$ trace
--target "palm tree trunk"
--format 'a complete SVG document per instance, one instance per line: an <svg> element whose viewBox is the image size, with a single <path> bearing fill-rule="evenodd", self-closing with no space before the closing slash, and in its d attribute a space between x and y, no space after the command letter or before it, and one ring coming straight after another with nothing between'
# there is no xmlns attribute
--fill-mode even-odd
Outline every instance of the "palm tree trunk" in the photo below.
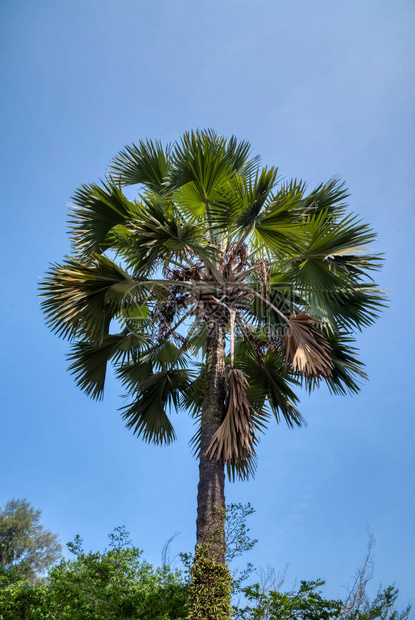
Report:
<svg viewBox="0 0 415 620"><path fill-rule="evenodd" d="M206 367L206 384L201 421L201 445L199 471L197 526L197 545L208 545L208 553L217 563L225 564L225 536L224 532L225 502L224 488L225 480L224 461L208 458L207 451L214 435L224 418L225 414L225 326L213 318L208 320Z"/></svg>

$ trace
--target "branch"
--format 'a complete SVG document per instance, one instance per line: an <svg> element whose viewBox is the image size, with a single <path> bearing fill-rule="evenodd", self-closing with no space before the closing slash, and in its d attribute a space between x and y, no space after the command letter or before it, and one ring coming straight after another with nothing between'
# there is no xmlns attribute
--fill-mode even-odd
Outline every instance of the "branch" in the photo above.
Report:
<svg viewBox="0 0 415 620"><path fill-rule="evenodd" d="M340 613L337 620L354 610L357 610L361 603L365 595L365 590L368 582L372 579L373 573L373 549L375 542L373 531L369 530L369 537L367 551L361 567L356 572L353 584L351 588L349 588L349 593L344 606Z"/></svg>

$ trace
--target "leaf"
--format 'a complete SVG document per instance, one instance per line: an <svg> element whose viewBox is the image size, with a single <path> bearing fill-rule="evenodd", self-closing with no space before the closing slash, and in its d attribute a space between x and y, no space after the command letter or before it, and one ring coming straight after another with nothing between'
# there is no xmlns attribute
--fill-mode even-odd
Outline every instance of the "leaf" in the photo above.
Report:
<svg viewBox="0 0 415 620"><path fill-rule="evenodd" d="M123 185L143 184L150 189L161 190L167 173L169 168L170 152L170 146L164 149L161 143L157 141L145 140L140 140L138 144L124 147L113 160L109 168L109 174L112 179L117 180Z"/></svg>
<svg viewBox="0 0 415 620"><path fill-rule="evenodd" d="M323 259L346 254L350 255L357 254L366 249L366 245L372 243L376 238L376 236L369 226L351 214L339 220L333 221L329 211L324 211L310 218L304 226L304 231L309 236L310 240L305 249L304 254L305 258L319 257Z"/></svg>
<svg viewBox="0 0 415 620"><path fill-rule="evenodd" d="M337 179L332 179L326 183L321 184L306 196L302 200L300 207L302 212L305 216L312 215L317 215L322 212L328 213L331 216L337 217L343 214L347 205L346 200L350 194L341 180Z"/></svg>
<svg viewBox="0 0 415 620"><path fill-rule="evenodd" d="M325 383L332 394L341 395L345 395L348 393L354 394L359 392L360 388L359 382L368 378L367 374L364 371L364 363L357 358L357 348L350 345L355 342L355 338L344 332L336 333L329 331L326 336L331 348L333 367L329 376L318 379L312 377L304 379L309 390L319 387L321 383Z"/></svg>
<svg viewBox="0 0 415 620"><path fill-rule="evenodd" d="M66 261L62 265L56 264L51 266L40 286L42 300L41 304L46 316L47 325L60 336L70 339L77 336L89 338L100 341L108 331L110 321L122 307L124 296L111 294L112 286L119 284L127 284L131 287L133 282L128 274L108 258L102 255L95 255L88 261L81 261L67 257Z"/></svg>
<svg viewBox="0 0 415 620"><path fill-rule="evenodd" d="M189 223L181 223L168 209L160 197L148 194L139 207L138 215L129 227L131 237L127 244L127 251L123 252L131 266L140 271L161 260L167 261L176 259L188 261L190 256L209 262L217 251L207 240L203 227Z"/></svg>
<svg viewBox="0 0 415 620"><path fill-rule="evenodd" d="M379 317L381 309L387 305L385 294L375 284L357 284L353 286L333 287L327 290L303 291L314 314L330 326L333 331L346 329L351 330L370 326Z"/></svg>
<svg viewBox="0 0 415 620"><path fill-rule="evenodd" d="M253 162L248 159L250 147L247 142L238 143L235 136L228 140L218 135L212 130L207 130L186 132L182 137L180 143L176 143L172 152L172 160L166 183L166 191L170 192L192 182L203 200L210 202L215 196L216 190L234 174L248 166L252 166Z"/></svg>
<svg viewBox="0 0 415 620"><path fill-rule="evenodd" d="M222 423L216 432L208 449L208 455L212 458L230 464L245 460L252 454L254 454L254 447L256 428L253 422L251 414L251 406L247 398L246 391L248 384L248 379L244 372L234 368L228 370L227 374L228 386L228 391L226 403L226 414Z"/></svg>
<svg viewBox="0 0 415 620"><path fill-rule="evenodd" d="M304 232L298 212L301 201L303 188L303 184L291 184L283 186L274 196L270 194L269 199L262 210L255 219L252 237L253 246L262 254L271 257L285 257L291 255L298 250L304 237Z"/></svg>
<svg viewBox="0 0 415 620"><path fill-rule="evenodd" d="M141 382L134 401L121 409L123 418L126 422L127 428L131 429L135 435L140 436L146 441L162 445L171 443L176 437L173 427L165 410L171 408L180 409L181 393L187 390L191 377L190 373L184 369L178 369L151 374Z"/></svg>
<svg viewBox="0 0 415 620"><path fill-rule="evenodd" d="M254 478L256 472L257 466L257 457L255 453L250 453L244 460L227 463L225 464L228 478L231 482L235 482L236 479L243 481L247 480L250 478Z"/></svg>
<svg viewBox="0 0 415 620"><path fill-rule="evenodd" d="M303 311L296 315L292 313L289 320L287 330L283 338L283 345L285 349L286 358L286 362L291 364L294 372L298 372L304 375L318 378L330 376L333 366L330 346L323 333L313 326L320 322Z"/></svg>
<svg viewBox="0 0 415 620"><path fill-rule="evenodd" d="M290 428L304 425L305 421L296 407L298 399L291 386L298 385L298 380L290 374L289 368L286 367L278 351L269 350L262 355L252 347L249 340L240 338L236 343L235 356L235 364L243 370L249 378L249 389L247 394L253 406L254 410L263 415L263 424L265 429L266 417L265 401L268 404L277 422L280 423L282 417ZM260 425L257 420L256 425Z"/></svg>
<svg viewBox="0 0 415 620"><path fill-rule="evenodd" d="M258 172L256 178L252 180L243 179L242 196L243 200L241 206L240 212L237 217L235 223L236 228L244 229L254 224L258 218L264 205L269 197L277 182L278 168L263 168L260 173Z"/></svg>
<svg viewBox="0 0 415 620"><path fill-rule="evenodd" d="M72 345L72 350L67 359L72 362L68 370L75 376L76 383L86 394L94 399L102 399L103 395L108 361L112 360L116 361L127 354L131 351L139 350L147 341L145 335L141 336L137 334L118 334L104 336L102 343L96 344L92 342L84 341L78 342Z"/></svg>
<svg viewBox="0 0 415 620"><path fill-rule="evenodd" d="M70 233L74 250L81 257L86 258L95 253L101 252L111 247L111 241L108 235L115 228L125 224L133 218L136 210L135 205L124 196L121 190L113 183L109 182L101 187L95 184L83 185L75 192L69 221L70 225Z"/></svg>
<svg viewBox="0 0 415 620"><path fill-rule="evenodd" d="M168 340L161 340L150 346L142 348L138 356L131 360L120 364L117 369L117 375L129 392L139 392L142 386L152 374L171 371L175 365L184 370L189 365L190 361L186 353L180 349L173 343Z"/></svg>

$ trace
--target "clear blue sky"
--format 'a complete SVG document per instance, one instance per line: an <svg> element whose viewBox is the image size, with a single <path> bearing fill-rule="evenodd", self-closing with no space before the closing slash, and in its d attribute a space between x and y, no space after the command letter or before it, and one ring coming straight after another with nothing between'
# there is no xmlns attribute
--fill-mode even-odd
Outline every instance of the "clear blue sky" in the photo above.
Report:
<svg viewBox="0 0 415 620"><path fill-rule="evenodd" d="M415 597L414 499L413 312L413 207L415 63L415 5L412 0L283 0L208 0L37 1L3 0L0 10L2 148L0 152L2 241L0 246L2 270L1 443L0 504L12 497L25 497L42 510L44 523L67 541L80 532L89 548L103 548L108 531L124 523L149 560L158 563L164 541L178 529L175 551L192 549L195 538L197 466L187 445L193 429L186 417L177 420L178 442L166 449L144 445L124 428L118 411L121 387L110 381L103 404L93 402L77 390L67 370L66 345L46 330L39 307L36 284L50 261L59 261L70 248L66 231L67 203L78 185L101 178L111 157L126 144L144 137L172 141L189 128L208 127L249 140L265 164L277 164L282 175L304 178L311 186L338 174L351 190L351 207L380 233L376 249L386 253L386 265L378 278L393 300L380 321L358 338L370 378L358 397L331 397L324 391L302 398L302 409L309 427L292 431L274 424L259 448L259 469L255 481L226 486L228 501L251 501L257 511L250 524L259 543L248 559L259 565L289 566L288 580L326 577L328 594L339 595L365 552L367 524L375 531L375 582L399 584L404 602Z"/></svg>

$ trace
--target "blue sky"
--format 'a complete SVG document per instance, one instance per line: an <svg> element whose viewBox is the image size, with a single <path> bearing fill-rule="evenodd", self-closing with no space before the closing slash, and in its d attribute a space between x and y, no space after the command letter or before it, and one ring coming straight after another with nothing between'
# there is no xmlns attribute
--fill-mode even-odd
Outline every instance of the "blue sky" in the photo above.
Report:
<svg viewBox="0 0 415 620"><path fill-rule="evenodd" d="M103 178L109 160L122 147L145 136L171 142L189 128L212 127L224 134L250 140L265 165L279 165L282 176L304 178L311 187L336 175L344 179L351 192L350 207L379 232L376 249L386 253L386 262L378 281L390 291L391 305L376 325L358 337L370 379L356 397L332 397L323 391L302 398L302 410L309 427L293 431L274 424L259 447L259 468L255 481L226 486L228 501L250 501L256 509L250 528L260 542L247 558L257 565L288 566L287 585L297 579L327 578L327 594L339 595L365 553L368 524L376 535L374 584L397 582L404 602L415 597L414 499L413 314L414 301L412 273L414 133L413 107L415 84L414 42L415 6L412 1L358 0L271 1L213 0L207 2L186 0L122 1L73 0L69 2L3 0L0 10L2 148L0 162L3 239L1 244L2 278L1 443L0 504L12 497L26 497L43 511L43 522L66 542L79 532L89 548L103 548L108 531L124 523L149 561L159 563L163 544L176 531L175 551L192 549L195 537L197 466L187 445L194 428L186 417L176 418L179 441L165 450L145 445L126 430L118 412L121 388L110 379L104 403L95 403L79 392L67 370L66 345L46 330L37 299L37 284L49 262L60 260L70 249L66 230L67 204L78 185Z"/></svg>

